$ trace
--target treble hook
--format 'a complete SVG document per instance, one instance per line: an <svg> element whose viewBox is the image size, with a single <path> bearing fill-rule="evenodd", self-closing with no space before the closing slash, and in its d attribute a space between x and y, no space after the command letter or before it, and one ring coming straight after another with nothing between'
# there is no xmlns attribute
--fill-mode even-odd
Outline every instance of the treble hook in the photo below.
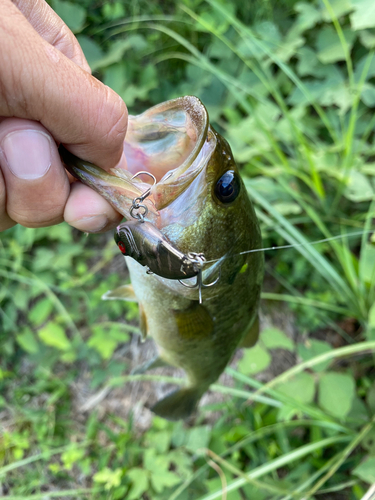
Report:
<svg viewBox="0 0 375 500"><path fill-rule="evenodd" d="M156 179L154 175L149 172L145 171L139 171L130 179L132 180L140 175L144 174L150 176L154 181L153 185L146 190L142 195L133 199L131 208L130 209L130 215L134 218L138 219L142 222L144 222L144 216L148 213L148 209L146 205L140 204L150 195L152 187L157 183ZM133 214L134 210L139 210L140 208L144 209L143 213L139 213Z"/></svg>
<svg viewBox="0 0 375 500"><path fill-rule="evenodd" d="M211 287L215 285L220 279L221 275L221 268L219 268L219 275L213 283L205 284L203 282L203 265L206 260L203 254L189 253L188 258L195 259L196 263L199 268L195 284L191 285L185 283L181 280L178 280L182 285L188 288L193 289L198 287L199 304L203 304L202 295L202 289Z"/></svg>

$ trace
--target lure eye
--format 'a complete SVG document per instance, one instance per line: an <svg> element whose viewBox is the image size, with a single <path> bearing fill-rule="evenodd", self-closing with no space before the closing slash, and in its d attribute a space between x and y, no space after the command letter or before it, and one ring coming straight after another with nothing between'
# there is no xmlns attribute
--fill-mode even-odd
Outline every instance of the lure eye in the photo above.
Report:
<svg viewBox="0 0 375 500"><path fill-rule="evenodd" d="M238 176L234 171L228 171L222 175L222 176L217 182L215 189L215 195L218 199L220 201L225 204L233 202L237 197L240 191L240 184Z"/></svg>
<svg viewBox="0 0 375 500"><path fill-rule="evenodd" d="M124 244L120 241L118 244L118 247L123 255L127 254L126 253L126 248Z"/></svg>

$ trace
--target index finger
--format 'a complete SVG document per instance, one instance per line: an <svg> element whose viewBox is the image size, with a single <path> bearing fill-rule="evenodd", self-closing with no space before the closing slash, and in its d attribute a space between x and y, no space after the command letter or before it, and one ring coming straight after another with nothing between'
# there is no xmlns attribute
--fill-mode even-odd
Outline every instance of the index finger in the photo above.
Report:
<svg viewBox="0 0 375 500"><path fill-rule="evenodd" d="M10 0L0 0L0 6L2 13L0 17L0 40L2 48L0 52L0 116L25 118L38 121L52 134L56 141L64 143L68 149L78 156L108 170L119 162L123 151L123 143L127 127L127 110L124 102L117 94L89 74L41 37L17 8Z"/></svg>
<svg viewBox="0 0 375 500"><path fill-rule="evenodd" d="M13 0L13 2L26 18L35 30L42 38L55 47L66 56L87 72L91 73L91 69L87 62L83 52L76 38L72 32L62 20L44 0L33 0L33 2L26 2L23 0Z"/></svg>

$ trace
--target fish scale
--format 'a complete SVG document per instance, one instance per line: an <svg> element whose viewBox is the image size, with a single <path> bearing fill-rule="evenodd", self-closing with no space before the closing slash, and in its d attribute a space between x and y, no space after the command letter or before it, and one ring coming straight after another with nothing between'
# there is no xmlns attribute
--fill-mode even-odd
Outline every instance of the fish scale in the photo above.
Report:
<svg viewBox="0 0 375 500"><path fill-rule="evenodd" d="M115 238L120 250L125 254L133 288L121 287L104 295L106 299L135 300L139 303L143 336L151 336L157 344L159 357L139 368L139 372L165 364L181 368L186 372L186 385L156 403L152 410L162 417L173 420L189 417L194 411L202 395L220 375L241 342L251 347L258 338L257 316L263 273L263 252L239 254L246 251L261 248L261 236L256 215L241 178L228 143L210 126L206 109L196 97L188 96L160 104L136 117L129 117L129 132L124 150L130 152L129 167L132 172L137 171L132 159L142 157L143 161L138 170L146 170L156 177L156 183L143 203L149 212L145 215L145 226L141 221L119 225ZM70 172L99 192L131 222L132 197L139 197L140 185L123 173L114 171L109 174L92 165L85 166L71 155L62 158ZM220 261L198 268L186 277L185 286L179 281L185 269L178 259L187 259L191 253L203 254L207 261ZM168 269L164 269L157 253L160 248L173 253L178 260L166 259ZM136 248L133 259L129 254L128 241L122 227L131 232ZM194 279L200 279L201 290L190 288ZM153 263L157 273L147 274L147 266L152 269ZM182 163L176 166L177 156ZM200 291L204 301L199 302ZM159 165L157 158L164 159ZM214 286L204 288L214 282Z"/></svg>

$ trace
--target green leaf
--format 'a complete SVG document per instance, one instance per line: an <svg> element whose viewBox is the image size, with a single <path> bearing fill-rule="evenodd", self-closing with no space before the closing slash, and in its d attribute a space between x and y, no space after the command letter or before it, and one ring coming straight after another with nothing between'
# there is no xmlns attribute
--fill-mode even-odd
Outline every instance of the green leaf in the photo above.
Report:
<svg viewBox="0 0 375 500"><path fill-rule="evenodd" d="M355 77L355 81L359 83L364 77L366 82L371 78L375 76L375 57L372 55L366 55L359 59L355 66L355 70L354 75ZM366 85L363 85L362 90L366 89Z"/></svg>
<svg viewBox="0 0 375 500"><path fill-rule="evenodd" d="M169 448L170 443L171 439L171 430L159 430L156 432L148 432L146 440L147 446L151 447L159 453L165 453Z"/></svg>
<svg viewBox="0 0 375 500"><path fill-rule="evenodd" d="M372 0L352 0L353 8L354 6L355 11L350 17L351 25L354 30L359 30L361 29L375 27L375 2Z"/></svg>
<svg viewBox="0 0 375 500"><path fill-rule="evenodd" d="M54 251L49 248L43 247L39 247L41 248L37 248L36 253L33 259L32 265L35 272L41 271L48 270L53 268L56 254Z"/></svg>
<svg viewBox="0 0 375 500"><path fill-rule="evenodd" d="M48 317L51 313L53 309L53 303L47 297L38 301L32 308L29 313L28 317L30 322L37 326L45 322Z"/></svg>
<svg viewBox="0 0 375 500"><path fill-rule="evenodd" d="M147 472L143 469L138 467L134 467L127 472L126 476L132 483L132 485L129 496L125 497L129 500L139 500L144 492L148 491L149 478Z"/></svg>
<svg viewBox="0 0 375 500"><path fill-rule="evenodd" d="M374 176L375 176L375 163L374 163L369 162L364 165L362 165L361 170L361 172L367 175Z"/></svg>
<svg viewBox="0 0 375 500"><path fill-rule="evenodd" d="M373 304L370 309L369 311L368 320L368 327L366 335L366 339L370 341L375 339L375 304ZM375 264L375 260L374 260L369 264L372 265L371 269L368 275L368 279L369 281L372 279L370 278L374 276L375 268L374 270ZM375 248L373 252L373 256L375 253Z"/></svg>
<svg viewBox="0 0 375 500"><path fill-rule="evenodd" d="M351 375L338 373L323 373L319 382L319 402L320 406L334 415L340 418L345 417L350 411L355 393L355 383L354 379Z"/></svg>
<svg viewBox="0 0 375 500"><path fill-rule="evenodd" d="M210 438L211 430L209 426L197 426L189 430L187 434L187 438L185 446L187 450L191 451L193 453L197 453L199 449L207 448L209 443Z"/></svg>
<svg viewBox="0 0 375 500"><path fill-rule="evenodd" d="M370 309L368 319L368 323L370 328L375 328L375 304L373 304ZM375 263L373 263L373 267L375 264Z"/></svg>
<svg viewBox="0 0 375 500"><path fill-rule="evenodd" d="M72 237L72 227L67 224L66 222L51 227L45 228L40 228L39 230L45 229L46 231L45 235L41 234L41 237L45 237L49 240L53 241L54 240L59 241L65 243L71 243L73 238Z"/></svg>
<svg viewBox="0 0 375 500"><path fill-rule="evenodd" d="M367 422L369 417L369 414L368 409L362 399L358 397L355 395L352 401L352 405L350 411L347 415L348 420L349 419L354 419L358 421L362 420L363 422Z"/></svg>
<svg viewBox="0 0 375 500"><path fill-rule="evenodd" d="M302 372L291 378L284 384L279 385L277 388L278 391L294 399L299 402L306 403L310 403L313 401L315 393L315 381L314 376L306 372Z"/></svg>
<svg viewBox="0 0 375 500"><path fill-rule="evenodd" d="M361 99L366 106L371 107L375 107L375 86L372 85L368 83L365 83L362 90L361 95Z"/></svg>
<svg viewBox="0 0 375 500"><path fill-rule="evenodd" d="M375 429L373 428L365 437L361 443L364 448L368 451L370 455L375 457Z"/></svg>
<svg viewBox="0 0 375 500"><path fill-rule="evenodd" d="M64 466L67 470L71 470L74 464L75 464L80 461L85 455L85 449L81 448L76 448L72 447L61 455L61 459L64 465Z"/></svg>
<svg viewBox="0 0 375 500"><path fill-rule="evenodd" d="M50 322L38 331L38 336L46 345L54 347L63 351L70 349L71 345L70 341L67 337L63 329L60 325Z"/></svg>
<svg viewBox="0 0 375 500"><path fill-rule="evenodd" d="M359 266L359 275L362 281L366 283L370 284L375 274L375 245L366 242L364 246L362 247L361 252ZM370 310L369 315L368 321L371 322L371 327L375 327L375 322L373 325L372 315L373 305Z"/></svg>
<svg viewBox="0 0 375 500"><path fill-rule="evenodd" d="M352 0L329 0L330 11L328 10L326 5L323 0L320 1L322 9L322 16L325 21L332 22L332 12L336 18L338 18L346 14L353 10L353 4Z"/></svg>
<svg viewBox="0 0 375 500"><path fill-rule="evenodd" d="M271 361L271 357L267 350L261 347L259 343L253 347L249 349L244 349L244 353L242 358L238 364L238 370L242 373L246 375L255 374L265 369L270 365Z"/></svg>
<svg viewBox="0 0 375 500"><path fill-rule="evenodd" d="M151 482L154 489L159 493L166 487L172 486L180 482L180 478L175 474L173 472L169 472L169 462L164 455L156 455L156 450L150 448L145 451L144 456L144 466L151 474Z"/></svg>
<svg viewBox="0 0 375 500"><path fill-rule="evenodd" d="M39 348L38 343L34 336L34 335L30 329L26 327L23 331L23 332L16 336L17 343L21 346L22 349L31 354L36 354L39 350Z"/></svg>
<svg viewBox="0 0 375 500"><path fill-rule="evenodd" d="M375 36L372 32L367 30L363 30L358 33L360 40L360 41L365 48L370 49L374 48L375 46Z"/></svg>
<svg viewBox="0 0 375 500"><path fill-rule="evenodd" d="M321 19L321 13L315 6L308 3L302 2L298 2L295 6L295 11L298 12L297 20L294 24L292 29L297 31L301 33L315 26Z"/></svg>
<svg viewBox="0 0 375 500"><path fill-rule="evenodd" d="M116 2L114 3L105 3L102 8L102 13L105 18L109 20L112 20L120 18L125 16L125 11L124 4L123 6L120 2Z"/></svg>
<svg viewBox="0 0 375 500"><path fill-rule="evenodd" d="M225 17L214 11L206 11L202 13L201 18L205 23L208 27L202 25L201 23L197 23L196 28L200 31L207 31L214 30L222 34L226 32L229 26L229 20ZM226 7L234 15L234 6L227 2Z"/></svg>
<svg viewBox="0 0 375 500"><path fill-rule="evenodd" d="M319 68L324 68L324 67L317 57L316 52L309 47L302 47L299 51L297 55L298 60L297 67L298 74L301 76L305 76L310 75L316 76L317 70Z"/></svg>
<svg viewBox="0 0 375 500"><path fill-rule="evenodd" d="M319 31L317 39L317 51L318 49L317 58L324 64L328 64L339 61L345 60L345 53L337 33L332 27L326 27ZM346 28L343 32L349 50L350 50L354 42L356 34Z"/></svg>
<svg viewBox="0 0 375 500"><path fill-rule="evenodd" d="M86 10L79 5L67 1L57 0L52 0L52 6L55 11L62 19L66 23L73 33L77 33L83 28L86 18Z"/></svg>
<svg viewBox="0 0 375 500"><path fill-rule="evenodd" d="M372 186L368 178L360 172L352 170L349 175L347 186L344 193L345 197L354 202L360 202L365 201L372 200L374 193Z"/></svg>
<svg viewBox="0 0 375 500"><path fill-rule="evenodd" d="M168 471L163 471L165 472L151 475L151 482L153 487L158 493L162 492L166 488L168 488L180 483L180 479L175 473Z"/></svg>
<svg viewBox="0 0 375 500"><path fill-rule="evenodd" d="M281 203L276 203L274 204L274 208L281 214L285 216L288 215L296 215L301 213L302 209L300 205L296 203L292 202L279 202Z"/></svg>
<svg viewBox="0 0 375 500"><path fill-rule="evenodd" d="M86 36L78 35L77 39L83 51L87 61L90 67L103 57L103 52L100 46L92 39Z"/></svg>
<svg viewBox="0 0 375 500"><path fill-rule="evenodd" d="M26 290L24 290L20 288L17 289L17 293L13 294L10 288L7 289L8 293L12 295L12 298L17 309L19 309L23 311L27 311L29 304L29 299L30 299L29 295Z"/></svg>
<svg viewBox="0 0 375 500"><path fill-rule="evenodd" d="M113 64L123 61L124 56L125 52L132 48L136 50L143 50L147 45L143 37L139 34L135 34L127 37L126 39L118 40L112 44L108 52L100 59L92 63L92 71L100 69L105 68Z"/></svg>
<svg viewBox="0 0 375 500"><path fill-rule="evenodd" d="M270 349L277 348L281 348L292 351L294 350L294 344L292 340L282 331L277 328L270 327L262 331L261 336L261 341L266 347Z"/></svg>
<svg viewBox="0 0 375 500"><path fill-rule="evenodd" d="M301 411L298 409L292 403L290 404L283 404L283 405L279 410L277 414L277 417L278 421L289 421L293 419L297 416L301 417Z"/></svg>
<svg viewBox="0 0 375 500"><path fill-rule="evenodd" d="M178 474L181 478L186 479L191 476L193 467L191 457L186 453L181 450L183 449L175 449L168 454L168 459L174 466L177 470Z"/></svg>
<svg viewBox="0 0 375 500"><path fill-rule="evenodd" d="M249 496L243 497L239 490L229 491L224 497L224 493L222 491L223 486L220 477L215 477L215 478L208 480L205 484L209 492L214 493L220 493L216 498L221 499L225 498L227 500L243 500L243 498L252 499L257 499L262 498L255 494L254 496ZM224 468L223 472L226 477L226 481L230 484L231 476Z"/></svg>
<svg viewBox="0 0 375 500"><path fill-rule="evenodd" d="M101 355L103 359L109 359L112 355L118 344L119 343L115 340L107 337L103 331L103 334L96 334L91 337L87 343L88 346L94 349Z"/></svg>
<svg viewBox="0 0 375 500"><path fill-rule="evenodd" d="M372 413L375 414L375 381L374 381L371 386L369 390L367 392L366 398L366 402Z"/></svg>
<svg viewBox="0 0 375 500"><path fill-rule="evenodd" d="M117 346L121 342L127 342L129 339L129 334L122 331L120 326L112 325L110 329L103 328L100 324L92 326L93 333L87 343L88 346L94 349L105 359L109 359L112 355Z"/></svg>
<svg viewBox="0 0 375 500"><path fill-rule="evenodd" d="M288 99L288 103L295 105L305 105L309 103L311 99L325 106L337 105L343 113L347 111L351 105L353 98L349 90L347 83L344 78L340 69L335 66L326 66L324 73L325 78L321 80L314 79L304 85L305 89L308 93L308 96L303 93L300 88L295 87Z"/></svg>
<svg viewBox="0 0 375 500"><path fill-rule="evenodd" d="M105 468L95 474L93 477L94 482L98 483L102 483L105 485L105 489L108 490L114 487L118 487L121 483L121 479L123 472L121 468L116 468L118 469L112 470L106 466Z"/></svg>
<svg viewBox="0 0 375 500"><path fill-rule="evenodd" d="M130 84L125 87L120 94L124 101L130 105L132 105L136 99L145 100L147 99L147 97L152 89L157 88L158 83L157 80L157 76L155 68L151 65L149 65L142 71L140 80L138 85L134 85Z"/></svg>
<svg viewBox="0 0 375 500"><path fill-rule="evenodd" d="M375 457L369 457L363 462L353 470L353 475L354 474L364 481L371 484L375 482Z"/></svg>
<svg viewBox="0 0 375 500"><path fill-rule="evenodd" d="M297 351L299 355L303 361L307 361L315 357L325 353L333 349L331 345L326 342L318 340L313 339L309 339L303 344L297 344ZM325 370L329 365L330 361L327 361L314 366L312 369L317 372Z"/></svg>

